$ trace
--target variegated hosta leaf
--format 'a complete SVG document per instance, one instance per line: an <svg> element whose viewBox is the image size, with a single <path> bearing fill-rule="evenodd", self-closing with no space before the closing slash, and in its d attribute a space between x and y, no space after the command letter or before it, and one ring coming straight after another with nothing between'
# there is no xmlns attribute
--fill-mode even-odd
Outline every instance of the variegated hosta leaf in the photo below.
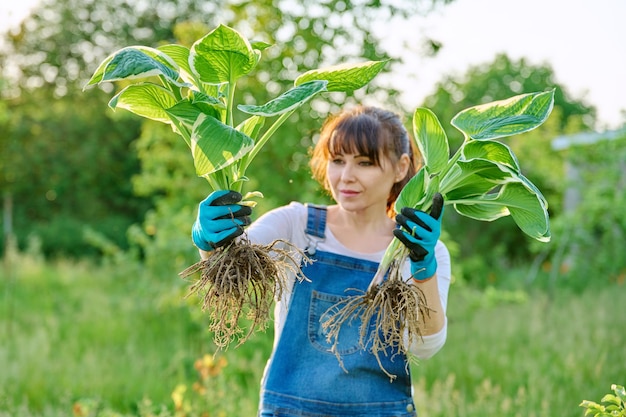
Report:
<svg viewBox="0 0 626 417"><path fill-rule="evenodd" d="M430 175L435 175L444 170L447 165L449 157L449 148L447 136L438 119L431 110L424 108L419 108L415 110L413 117L413 130L415 139L419 150L422 155L427 170Z"/></svg>
<svg viewBox="0 0 626 417"><path fill-rule="evenodd" d="M505 100L497 101L469 108L460 112L452 119L451 124L461 131L468 137L475 140L489 140L527 132L541 125L548 117L553 107L554 99L554 90L551 91L518 95Z"/></svg>
<svg viewBox="0 0 626 417"><path fill-rule="evenodd" d="M189 100L182 100L166 110L166 112L172 121L177 121L177 125L179 124L186 129L187 132L191 132L198 118L202 114L215 118L219 120L220 115L217 110L209 106L203 106L193 103ZM185 134L183 137L190 147L191 146Z"/></svg>
<svg viewBox="0 0 626 417"><path fill-rule="evenodd" d="M191 148L197 175L204 177L228 166L235 162L241 158L252 149L254 142L250 137L212 117L200 113L193 127L191 139Z"/></svg>
<svg viewBox="0 0 626 417"><path fill-rule="evenodd" d="M447 173L440 183L440 191L446 199L455 201L486 193L496 186L510 181L514 181L518 174L507 166L494 161L478 158L469 161L459 160Z"/></svg>
<svg viewBox="0 0 626 417"><path fill-rule="evenodd" d="M181 78L187 83L191 85L195 85L196 83L193 74L189 65L189 59L190 49L182 45L174 44L169 44L160 46L156 49L164 53L178 65Z"/></svg>
<svg viewBox="0 0 626 417"><path fill-rule="evenodd" d="M403 188L395 202L394 209L398 214L403 207L412 207L416 208L419 206L424 204L426 188L425 168L422 168L415 174Z"/></svg>
<svg viewBox="0 0 626 417"><path fill-rule="evenodd" d="M260 56L252 47L247 39L237 31L225 25L220 25L192 45L189 58L190 68L200 81L211 84L232 83L242 76L248 74L256 65Z"/></svg>
<svg viewBox="0 0 626 417"><path fill-rule="evenodd" d="M456 211L464 216L483 221L491 221L510 214L515 222L522 231L534 239L544 242L550 241L549 217L545 200L541 194L537 194L535 187L528 187L527 181L521 180L514 182L510 182L504 185L497 194L489 194L475 198L463 204L455 204Z"/></svg>
<svg viewBox="0 0 626 417"><path fill-rule="evenodd" d="M241 132L248 136L254 140L256 140L265 122L265 117L261 116L255 116L250 117L239 124L236 129Z"/></svg>
<svg viewBox="0 0 626 417"><path fill-rule="evenodd" d="M321 92L326 90L327 81L322 81L316 80L300 85L289 90L280 96L261 106L249 105L239 105L238 109L246 113L256 115L267 117L275 116L291 110L309 101L312 97Z"/></svg>
<svg viewBox="0 0 626 417"><path fill-rule="evenodd" d="M501 142L493 141L470 141L463 146L462 155L463 159L468 160L478 158L493 161L506 166L520 173L520 166L517 158L509 147Z"/></svg>
<svg viewBox="0 0 626 417"><path fill-rule="evenodd" d="M109 105L112 109L123 108L142 117L169 124L170 120L166 110L176 104L176 99L169 90L155 84L149 83L139 83L128 86L121 91L109 101Z"/></svg>
<svg viewBox="0 0 626 417"><path fill-rule="evenodd" d="M387 61L368 61L363 63L353 64L343 64L320 69L311 70L299 76L295 81L296 86L315 80L324 80L328 81L327 90L330 92L348 92L356 90L368 84L386 65Z"/></svg>
<svg viewBox="0 0 626 417"><path fill-rule="evenodd" d="M108 57L102 62L88 82L86 86L105 82L109 82L127 79L133 79L144 78L152 76L163 76L171 83L178 86L184 86L185 84L179 81L178 65L166 54L156 49L143 46L131 46L119 50Z"/></svg>

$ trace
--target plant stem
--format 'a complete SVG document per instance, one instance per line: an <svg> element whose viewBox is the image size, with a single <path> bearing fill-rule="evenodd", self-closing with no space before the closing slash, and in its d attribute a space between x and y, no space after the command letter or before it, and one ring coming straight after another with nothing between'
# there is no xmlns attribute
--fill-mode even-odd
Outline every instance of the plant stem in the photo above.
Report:
<svg viewBox="0 0 626 417"><path fill-rule="evenodd" d="M227 110L226 121L229 126L234 127L233 105L234 101L236 80L231 79L227 85L228 91L228 97Z"/></svg>
<svg viewBox="0 0 626 417"><path fill-rule="evenodd" d="M384 254L381 262L374 277L368 287L368 291L372 288L382 283L393 262L395 261L401 264L408 257L409 251L395 236L387 248Z"/></svg>
<svg viewBox="0 0 626 417"><path fill-rule="evenodd" d="M443 180L456 163L460 158L464 147L466 143L470 140L466 136L465 140L461 146L459 147L455 153L450 159L447 164L445 169L441 172L439 174Z"/></svg>
<svg viewBox="0 0 626 417"><path fill-rule="evenodd" d="M243 177L247 168L251 162L255 157L264 145L276 131L293 113L295 110L295 108L280 115L278 119L274 122L255 144L252 150L242 159L239 167L238 176Z"/></svg>

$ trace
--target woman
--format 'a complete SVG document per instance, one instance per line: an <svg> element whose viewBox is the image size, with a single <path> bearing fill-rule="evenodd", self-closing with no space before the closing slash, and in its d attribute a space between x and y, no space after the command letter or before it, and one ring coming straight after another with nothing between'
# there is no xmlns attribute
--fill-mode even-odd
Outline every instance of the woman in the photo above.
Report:
<svg viewBox="0 0 626 417"><path fill-rule="evenodd" d="M336 204L325 207L294 202L266 213L248 228L247 234L252 243L268 244L280 238L307 252L314 262L301 267L308 280L300 282L294 279L275 306L275 336L273 352L265 370L261 389L260 416L416 416L411 393L411 381L405 356L382 355L384 367L398 377L392 381L382 370L373 354L359 347L358 323L345 324L342 328L336 352L332 352L320 322L327 309L351 292L367 289L385 250L395 235L411 250L403 276L423 291L431 312L421 319L422 339L409 348L418 358L429 358L442 347L446 339L446 307L450 276L449 252L439 238L442 214L433 218L427 213L407 208L394 218L393 205L402 188L416 172L416 150L399 117L394 113L373 107L359 107L326 120L311 159L312 174L331 195ZM198 216L192 231L193 240L204 258L210 250L227 244L242 233L249 222L250 209L242 205L215 203L225 197L238 201L242 196L224 190L214 192L200 204ZM441 210L442 200L433 203ZM341 365L334 355L341 354Z"/></svg>

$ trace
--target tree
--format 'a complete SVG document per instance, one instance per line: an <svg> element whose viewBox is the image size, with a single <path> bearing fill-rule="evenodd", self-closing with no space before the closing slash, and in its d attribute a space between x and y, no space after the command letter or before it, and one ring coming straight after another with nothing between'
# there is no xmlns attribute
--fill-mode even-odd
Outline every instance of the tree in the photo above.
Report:
<svg viewBox="0 0 626 417"><path fill-rule="evenodd" d="M62 172L72 166L74 176L57 176L57 181L87 177L94 171L93 159L82 157L98 143L104 155L113 147L117 160L100 161L100 172L119 173L115 180L105 180L120 185L128 205L141 209L146 199L152 199L154 206L159 207L158 199L179 197L180 191L169 194L150 180L154 188L144 188L142 197L132 197L125 187L139 171L130 135L139 136L140 120L112 114L103 103L117 86L109 85L103 87L105 94L97 89L81 92L83 86L100 61L120 47L137 44L156 46L162 43L189 42L221 22L234 27L243 33L276 45L266 51L266 56L248 84L240 84L243 99L251 103L265 102L290 86L296 76L308 69L355 58L401 60L382 50L373 26L376 21L398 19L417 13L423 13L453 0L423 0L403 3L374 0L304 0L298 1L260 0L256 2L183 0L113 0L102 2L91 0L43 0L42 5L14 32L6 34L5 46L0 52L0 67L7 82L1 86L0 95L5 100L14 123L0 139L13 157L23 159L22 167L40 167L45 161L49 170ZM254 180L268 197L264 202L268 207L305 196L319 198L310 181L306 166L307 152L321 119L347 101L360 99L366 94L383 93L373 85L371 89L358 92L352 97L338 97L330 106L312 103L311 111L297 114L281 129L280 140L267 146L257 160L259 165L271 166L273 170L258 170ZM41 197L43 190L29 189L34 184L31 178L20 176L10 184L6 177L0 179L0 186L24 189L15 200L17 206L38 207L38 217L27 213L18 229L23 237L59 213L54 205L63 205L66 213L76 213L77 208L97 214L89 205L109 208L110 189L87 181L74 182L72 189L79 194L79 183L90 189L89 197L81 200L84 207L57 196L53 202ZM50 127L59 133L59 141L52 142L36 128L42 117ZM124 218L126 222L138 222L137 212L129 213L118 206L108 214ZM85 215L82 221L91 224L104 221L99 213L96 218ZM393 106L395 92L390 89L381 96ZM152 213L157 222L174 221L165 215ZM43 151L51 151L57 157L41 160ZM95 181L104 181L106 176L92 175ZM88 141L84 140L79 127L88 133ZM77 113L75 105L90 107ZM114 168L126 160L124 171ZM276 177L286 178L285 182L277 183ZM169 135L173 133L162 130L158 135ZM59 147L59 143L71 144L64 148ZM73 123L77 128L67 129Z"/></svg>
<svg viewBox="0 0 626 417"><path fill-rule="evenodd" d="M21 245L25 245L28 236L35 235L41 239L42 250L47 254L63 253L77 256L92 252L82 243L83 229L89 227L102 233L121 246L125 246L125 229L140 217L147 205L144 199L134 197L133 191L127 178L138 169L137 159L127 150L138 133L140 124L131 119L110 114L102 118L100 108L106 104L104 94L83 96L73 94L66 99L50 102L41 91L34 91L28 101L10 102L5 126L7 135L2 138L3 163L0 167L0 183L4 192L12 196L14 208L14 229Z"/></svg>

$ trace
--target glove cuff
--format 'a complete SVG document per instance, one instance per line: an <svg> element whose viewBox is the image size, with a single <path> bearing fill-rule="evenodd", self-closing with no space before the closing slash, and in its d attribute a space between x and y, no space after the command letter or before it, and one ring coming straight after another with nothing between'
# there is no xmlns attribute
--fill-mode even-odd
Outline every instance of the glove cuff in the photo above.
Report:
<svg viewBox="0 0 626 417"><path fill-rule="evenodd" d="M411 271L413 280L420 282L424 282L429 280L435 275L437 268L437 264L434 260L426 265L422 262L411 262Z"/></svg>

